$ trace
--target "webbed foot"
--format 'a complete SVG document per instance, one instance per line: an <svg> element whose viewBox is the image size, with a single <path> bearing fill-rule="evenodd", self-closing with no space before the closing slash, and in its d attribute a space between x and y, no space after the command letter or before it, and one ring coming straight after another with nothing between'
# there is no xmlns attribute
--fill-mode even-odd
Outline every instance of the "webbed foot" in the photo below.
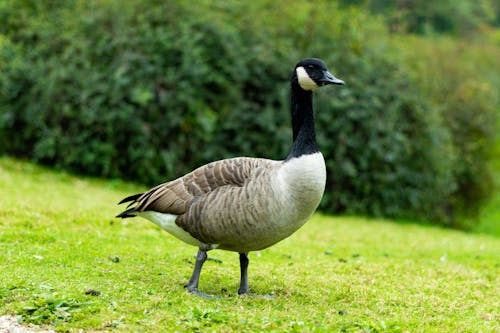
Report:
<svg viewBox="0 0 500 333"><path fill-rule="evenodd" d="M190 290L188 286L186 286L189 292L190 293L197 296L202 298L213 299L220 298L220 296L204 293L200 291L197 289Z"/></svg>

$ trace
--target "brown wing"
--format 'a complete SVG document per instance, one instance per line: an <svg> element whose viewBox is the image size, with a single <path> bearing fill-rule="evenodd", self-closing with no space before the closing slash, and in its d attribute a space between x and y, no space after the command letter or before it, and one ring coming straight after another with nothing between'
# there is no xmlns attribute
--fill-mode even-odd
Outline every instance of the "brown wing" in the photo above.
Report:
<svg viewBox="0 0 500 333"><path fill-rule="evenodd" d="M242 187L256 169L270 167L276 162L271 160L243 157L227 159L210 163L199 168L177 179L157 186L139 196L132 202L137 204L133 209L135 211L154 211L178 215L184 214L188 205L194 198L202 196L224 186L233 186Z"/></svg>

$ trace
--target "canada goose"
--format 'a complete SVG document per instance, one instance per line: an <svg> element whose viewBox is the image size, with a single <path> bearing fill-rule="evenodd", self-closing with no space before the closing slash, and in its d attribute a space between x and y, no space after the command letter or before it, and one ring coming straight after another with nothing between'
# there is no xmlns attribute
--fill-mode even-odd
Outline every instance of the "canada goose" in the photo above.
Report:
<svg viewBox="0 0 500 333"><path fill-rule="evenodd" d="M138 216L148 219L179 239L199 248L193 273L186 287L190 293L207 296L197 290L202 266L207 258L207 251L214 249L222 249L239 253L241 278L238 294L248 293L248 252L264 249L288 237L304 224L314 212L319 204L324 191L326 179L326 171L324 159L318 148L316 141L312 100L312 91L321 86L332 84L344 84L343 80L338 79L331 74L322 60L312 58L300 61L295 67L291 80L291 106L293 141L291 152L285 160L280 161L258 158L240 157L221 160L207 164L177 179L159 185L144 193L136 194L123 199L120 203L130 202L128 208L117 216L123 218Z"/></svg>

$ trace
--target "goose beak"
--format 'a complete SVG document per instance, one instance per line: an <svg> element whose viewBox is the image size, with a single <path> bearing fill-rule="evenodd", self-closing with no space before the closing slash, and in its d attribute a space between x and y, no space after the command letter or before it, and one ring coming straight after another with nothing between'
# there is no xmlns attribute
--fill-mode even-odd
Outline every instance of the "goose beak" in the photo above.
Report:
<svg viewBox="0 0 500 333"><path fill-rule="evenodd" d="M339 85L343 85L346 83L342 80L337 78L332 74L328 71L323 71L323 76L320 80L319 78L319 85L324 86L322 85L334 84Z"/></svg>

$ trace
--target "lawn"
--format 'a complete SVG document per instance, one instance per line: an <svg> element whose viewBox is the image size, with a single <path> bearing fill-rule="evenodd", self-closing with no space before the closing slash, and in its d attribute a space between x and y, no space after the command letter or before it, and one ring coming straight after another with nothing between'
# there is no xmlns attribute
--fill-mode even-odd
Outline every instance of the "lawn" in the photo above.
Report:
<svg viewBox="0 0 500 333"><path fill-rule="evenodd" d="M221 296L212 300L189 295L183 287L191 273L196 249L178 241L146 220L136 219L119 220L113 217L122 209L115 204L123 197L141 190L140 186L114 181L104 181L74 176L6 158L0 159L0 314L16 314L25 323L33 323L59 331L168 332L172 331L229 332L269 331L284 332L500 332L500 238L483 234L472 234L429 226L353 217L331 217L318 214L292 237L266 250L250 254L249 279L251 291L259 295L274 294L275 298L235 296L239 283L238 254L221 251L210 252L201 277L200 290Z"/></svg>

